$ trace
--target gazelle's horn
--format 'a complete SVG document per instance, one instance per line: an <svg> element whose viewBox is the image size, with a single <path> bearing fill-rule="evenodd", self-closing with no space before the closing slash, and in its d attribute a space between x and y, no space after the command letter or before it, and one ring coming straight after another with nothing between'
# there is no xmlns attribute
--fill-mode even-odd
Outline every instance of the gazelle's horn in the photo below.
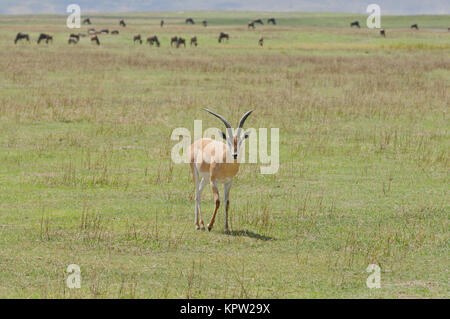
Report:
<svg viewBox="0 0 450 319"><path fill-rule="evenodd" d="M251 110L249 111L243 115L240 121L239 122L238 128L237 131L237 136L239 136L245 122L248 117L253 111L254 110Z"/></svg>
<svg viewBox="0 0 450 319"><path fill-rule="evenodd" d="M248 111L248 112L244 114L239 123L238 128L243 128L243 126L245 122L248 117L253 111L254 110L252 110Z"/></svg>
<svg viewBox="0 0 450 319"><path fill-rule="evenodd" d="M228 129L231 129L232 128L229 122L222 116L221 115L209 110L205 108L204 109L204 110L217 117L223 122Z"/></svg>

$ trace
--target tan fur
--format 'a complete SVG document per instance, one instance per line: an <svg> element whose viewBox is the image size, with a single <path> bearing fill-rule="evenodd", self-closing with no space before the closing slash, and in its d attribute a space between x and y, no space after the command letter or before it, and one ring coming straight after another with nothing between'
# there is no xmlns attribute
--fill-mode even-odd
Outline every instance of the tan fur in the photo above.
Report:
<svg viewBox="0 0 450 319"><path fill-rule="evenodd" d="M210 174L211 181L220 180L234 177L237 173L239 169L239 165L238 160L235 160L231 163L227 163L226 160L227 154L230 159L230 153L227 145L221 142L206 138L202 138L193 143L188 150L191 168L196 161L196 154L201 153L198 151L206 152L203 156L204 158L197 166L200 172L209 172ZM223 150L221 163L216 157L216 145ZM234 147L237 147L237 139L235 136L234 141Z"/></svg>
<svg viewBox="0 0 450 319"><path fill-rule="evenodd" d="M201 193L207 181L209 181L215 200L215 208L210 222L208 225L208 230L212 229L220 203L219 192L217 186L217 182L224 183L225 215L225 230L228 231L228 223L229 195L232 183L232 178L239 172L240 155L244 140L249 137L248 133L241 134L244 123L253 110L246 112L241 118L239 122L238 129L235 136L233 136L231 124L222 116L205 108L204 110L218 118L225 124L228 134L222 132L222 137L226 140L226 144L218 141L207 138L202 138L196 141L189 147L188 152L190 166L194 181L195 191L195 224L197 229L205 229L201 214Z"/></svg>
<svg viewBox="0 0 450 319"><path fill-rule="evenodd" d="M219 194L216 184L216 182L220 182L231 183L231 179L239 172L239 159L233 160L231 162L227 162L227 155L229 159L231 156L230 151L227 145L221 142L206 138L203 138L196 141L189 147L188 152L189 160L191 171L194 177L194 182L199 183L196 176L195 165L197 166L199 173L209 173L210 180L210 184L215 200L215 208L210 222L208 225L208 230L212 229L218 209L220 205ZM200 230L200 224L202 229L204 229L204 223L201 216L201 211L198 207L199 220L196 220L196 228ZM228 223L227 219L229 206L229 202L227 199L226 206L225 229L228 230ZM234 141L234 148L237 148L237 139L235 136ZM219 150L222 149L222 154L220 154L216 154L216 150ZM219 159L219 155L222 155L221 162ZM196 196L195 200L197 201L197 193L194 195Z"/></svg>

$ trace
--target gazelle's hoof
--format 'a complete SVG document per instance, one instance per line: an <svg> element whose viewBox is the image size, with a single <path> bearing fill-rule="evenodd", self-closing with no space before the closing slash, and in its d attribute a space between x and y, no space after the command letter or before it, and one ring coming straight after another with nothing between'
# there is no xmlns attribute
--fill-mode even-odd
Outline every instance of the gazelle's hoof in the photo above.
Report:
<svg viewBox="0 0 450 319"><path fill-rule="evenodd" d="M212 227L213 226L208 225L207 227L209 232L210 230L211 232Z"/></svg>
<svg viewBox="0 0 450 319"><path fill-rule="evenodd" d="M204 226L200 229L203 231L205 231L205 227Z"/></svg>

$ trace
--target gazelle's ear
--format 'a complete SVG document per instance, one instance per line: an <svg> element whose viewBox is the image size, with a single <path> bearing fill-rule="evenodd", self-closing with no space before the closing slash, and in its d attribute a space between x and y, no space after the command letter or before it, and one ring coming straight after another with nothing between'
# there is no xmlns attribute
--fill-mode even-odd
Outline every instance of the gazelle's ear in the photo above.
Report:
<svg viewBox="0 0 450 319"><path fill-rule="evenodd" d="M245 132L243 136L245 140L246 139L249 137L251 131L249 130Z"/></svg>

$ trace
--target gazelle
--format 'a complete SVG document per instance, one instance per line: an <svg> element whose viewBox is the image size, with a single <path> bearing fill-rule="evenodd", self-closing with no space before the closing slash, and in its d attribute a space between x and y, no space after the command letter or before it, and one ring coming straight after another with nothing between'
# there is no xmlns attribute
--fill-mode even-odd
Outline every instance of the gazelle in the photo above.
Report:
<svg viewBox="0 0 450 319"><path fill-rule="evenodd" d="M249 136L249 132L242 133L243 126L246 120L253 110L249 111L243 115L239 123L234 137L232 128L229 122L222 116L207 109L203 109L221 120L225 125L227 130L227 134L221 131L222 136L226 143L207 138L202 138L194 142L188 149L188 154L195 187L195 225L197 230L200 229L205 230L204 222L201 216L201 192L209 181L215 201L215 208L210 222L207 226L209 231L212 229L218 209L220 205L220 198L217 183L224 183L225 219L225 230L229 231L228 222L229 200L229 195L232 183L232 178L238 173L240 162L241 149L243 145L243 141Z"/></svg>

